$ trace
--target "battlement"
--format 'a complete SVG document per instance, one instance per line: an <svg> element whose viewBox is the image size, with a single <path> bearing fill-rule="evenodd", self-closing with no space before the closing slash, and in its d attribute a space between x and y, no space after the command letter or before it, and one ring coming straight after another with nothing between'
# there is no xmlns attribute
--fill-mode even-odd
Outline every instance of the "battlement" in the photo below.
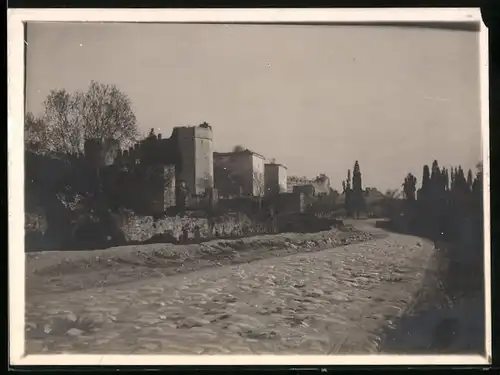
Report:
<svg viewBox="0 0 500 375"><path fill-rule="evenodd" d="M213 132L211 126L206 123L203 123L197 126L190 126L174 127L172 134L172 137L189 138L195 138L206 139L211 141L213 137Z"/></svg>

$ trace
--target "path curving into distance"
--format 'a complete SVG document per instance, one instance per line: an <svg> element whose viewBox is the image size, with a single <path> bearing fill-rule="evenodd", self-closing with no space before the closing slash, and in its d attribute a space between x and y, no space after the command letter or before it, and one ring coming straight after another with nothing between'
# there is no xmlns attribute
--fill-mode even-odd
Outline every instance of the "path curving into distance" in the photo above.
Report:
<svg viewBox="0 0 500 375"><path fill-rule="evenodd" d="M381 329L391 324L407 310L424 281L434 250L431 242L412 236L385 232L385 236L376 236L370 241L311 252L269 258L247 263L203 269L187 273L65 293L28 294L26 305L26 353L131 354L327 354L344 353L361 354L374 353L379 350ZM357 228L381 234L382 230L374 227L371 221L353 222ZM74 276L84 278L84 272Z"/></svg>

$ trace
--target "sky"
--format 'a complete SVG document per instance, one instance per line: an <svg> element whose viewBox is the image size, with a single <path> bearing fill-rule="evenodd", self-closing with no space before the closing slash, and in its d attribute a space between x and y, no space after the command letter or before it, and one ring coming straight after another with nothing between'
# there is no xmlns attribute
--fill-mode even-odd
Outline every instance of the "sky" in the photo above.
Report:
<svg viewBox="0 0 500 375"><path fill-rule="evenodd" d="M458 165L472 169L481 158L479 63L479 32L388 26L168 24L30 23L27 29L26 84L27 110L39 115L43 110L43 101L51 89L86 90L92 80L115 85L131 99L141 132L146 133L151 127L167 138L175 126L196 125L206 121L213 127L215 151L231 151L235 145L241 145L287 166L289 175L314 177L323 172L330 177L333 188L340 189L348 169L352 169L355 161L359 160L364 187L376 187L381 191L400 188L405 175L411 171L421 183L422 167L437 158L441 166Z"/></svg>

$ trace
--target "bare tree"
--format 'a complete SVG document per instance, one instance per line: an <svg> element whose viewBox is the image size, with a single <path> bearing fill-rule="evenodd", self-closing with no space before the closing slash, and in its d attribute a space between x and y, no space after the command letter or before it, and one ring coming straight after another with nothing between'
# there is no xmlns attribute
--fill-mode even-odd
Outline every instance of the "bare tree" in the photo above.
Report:
<svg viewBox="0 0 500 375"><path fill-rule="evenodd" d="M36 118L31 112L28 112L25 117L24 136L24 141L28 150L33 151L46 151L45 147L47 143L47 135L46 126L40 118Z"/></svg>
<svg viewBox="0 0 500 375"><path fill-rule="evenodd" d="M68 153L78 153L83 151L84 141L88 139L117 139L124 148L130 146L137 138L137 127L136 118L131 105L130 99L113 85L106 85L92 81L87 92L70 93L65 90L55 90L51 91L44 102L44 112L41 117L36 118L31 114L26 114L25 125L25 142L30 144L39 143L44 150Z"/></svg>
<svg viewBox="0 0 500 375"><path fill-rule="evenodd" d="M136 117L133 111L130 99L114 85L106 85L92 81L87 93L77 93L79 108L82 116L84 128L84 135L85 139L97 138L103 140L107 138L118 140L122 146L128 147L136 140L137 134L137 128Z"/></svg>
<svg viewBox="0 0 500 375"><path fill-rule="evenodd" d="M81 114L79 112L76 97L63 89L64 90L52 90L49 94L44 102L44 114L39 118L33 121L38 124L37 129L40 132L32 137L40 139L44 150L49 151L54 151L66 153L78 153L82 148L83 144L82 135L83 135L80 118ZM28 122L32 120L27 116Z"/></svg>

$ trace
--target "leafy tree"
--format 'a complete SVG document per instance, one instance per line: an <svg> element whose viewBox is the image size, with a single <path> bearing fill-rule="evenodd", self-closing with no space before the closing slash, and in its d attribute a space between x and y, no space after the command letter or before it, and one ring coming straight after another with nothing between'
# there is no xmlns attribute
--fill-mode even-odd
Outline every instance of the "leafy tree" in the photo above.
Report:
<svg viewBox="0 0 500 375"><path fill-rule="evenodd" d="M473 178L472 171L473 170L469 169L467 175L467 186L470 192L471 191L472 191L473 182Z"/></svg>
<svg viewBox="0 0 500 375"><path fill-rule="evenodd" d="M458 192L462 193L467 191L467 181L463 170L461 166L459 166L456 170L455 180L456 190Z"/></svg>
<svg viewBox="0 0 500 375"><path fill-rule="evenodd" d="M41 119L36 117L30 112L28 112L25 117L24 136L24 140L27 150L37 152L44 149L44 145L46 144L47 140L47 134L45 125Z"/></svg>
<svg viewBox="0 0 500 375"><path fill-rule="evenodd" d="M405 196L408 201L415 201L416 187L417 183L417 179L413 174L409 173L408 174L405 178L403 185L403 191Z"/></svg>

